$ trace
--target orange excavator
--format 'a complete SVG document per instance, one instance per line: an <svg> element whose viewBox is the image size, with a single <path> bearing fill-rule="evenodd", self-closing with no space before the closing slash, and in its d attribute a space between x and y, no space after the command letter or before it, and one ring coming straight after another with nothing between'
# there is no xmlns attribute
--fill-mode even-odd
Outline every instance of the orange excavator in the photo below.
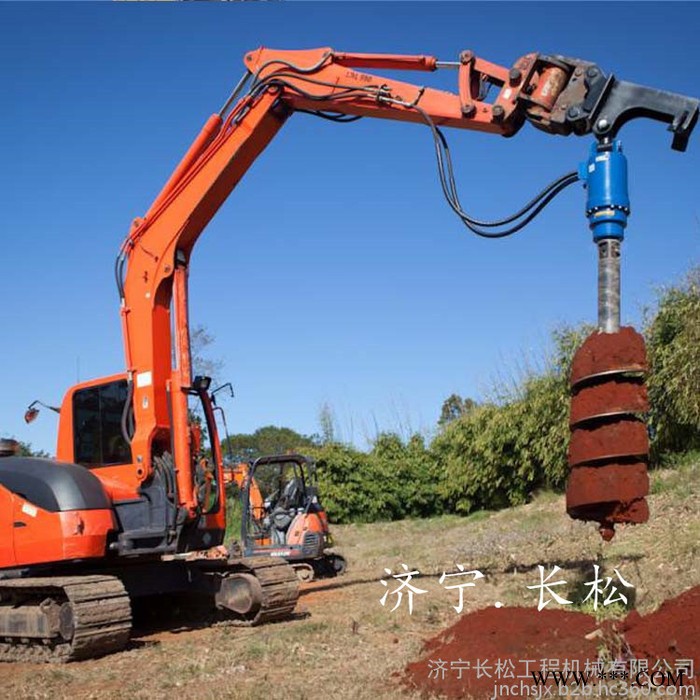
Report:
<svg viewBox="0 0 700 700"><path fill-rule="evenodd" d="M187 592L204 596L243 625L288 617L295 607L299 586L292 567L272 557L241 557L222 549L226 520L222 461L207 377L192 377L188 316L188 271L195 244L211 218L289 117L296 111L338 121L373 117L428 125L434 139L441 183L449 204L470 229L481 235L499 238L523 227L560 191L578 179L574 172L559 179L514 216L500 222L481 222L466 215L459 202L446 141L439 127L453 127L512 137L526 121L551 134L596 135L602 167L618 130L630 119L642 117L669 123L674 147L683 151L698 116L698 101L620 81L587 61L532 53L518 59L511 68L495 65L464 51L455 62L440 62L435 57L344 53L331 50L281 51L260 48L245 55L246 73L219 113L211 116L145 215L135 220L119 252L115 265L127 369L120 373L76 385L68 390L60 407L57 461L6 456L0 457L0 661L59 661L88 658L124 648L130 635L132 598L170 592ZM456 71L458 86L456 94L370 74L364 70ZM199 404L207 431L195 430L189 417L192 403ZM602 221L619 210L594 204L592 208Z"/></svg>
<svg viewBox="0 0 700 700"><path fill-rule="evenodd" d="M317 578L334 577L343 574L348 566L345 557L332 549L334 541L329 528L328 517L320 499L317 476L318 464L309 457L294 453L263 456L249 463L239 463L225 470L225 481L236 486L241 499L242 515L239 547L243 555L280 557L289 562L301 582L309 582Z"/></svg>
<svg viewBox="0 0 700 700"><path fill-rule="evenodd" d="M221 406L215 405L213 410L220 415L224 429L227 455L224 461L224 481L229 493L233 492L241 511L240 540L230 544L236 551L245 556L266 556L282 558L289 562L302 582L342 575L346 571L347 563L343 555L332 549L334 545L327 514L321 500L318 485L318 464L310 457L294 453L264 456L246 462L235 459L225 414ZM211 392L214 399L218 392L227 389L233 398L233 390L230 382Z"/></svg>

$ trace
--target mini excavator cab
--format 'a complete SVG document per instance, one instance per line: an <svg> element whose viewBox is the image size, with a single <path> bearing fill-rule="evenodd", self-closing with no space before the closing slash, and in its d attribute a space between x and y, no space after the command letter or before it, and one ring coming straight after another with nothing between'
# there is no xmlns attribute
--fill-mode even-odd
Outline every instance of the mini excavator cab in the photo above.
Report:
<svg viewBox="0 0 700 700"><path fill-rule="evenodd" d="M346 562L342 556L330 550L334 542L329 530L327 515L319 498L316 463L308 457L297 454L265 456L255 460L250 467L243 488L243 516L241 538L245 556L266 555L283 557L293 565L301 581L310 581L316 576L334 576L345 572ZM263 501L262 510L252 507L251 491L254 487L258 489Z"/></svg>

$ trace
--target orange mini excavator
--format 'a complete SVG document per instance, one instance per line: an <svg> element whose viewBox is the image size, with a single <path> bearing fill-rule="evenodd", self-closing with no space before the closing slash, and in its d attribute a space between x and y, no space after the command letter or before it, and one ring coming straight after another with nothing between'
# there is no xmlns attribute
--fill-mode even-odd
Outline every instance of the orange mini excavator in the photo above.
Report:
<svg viewBox="0 0 700 700"><path fill-rule="evenodd" d="M0 456L0 659L25 661L82 659L124 648L131 628L130 598L172 591L200 594L243 624L254 624L290 615L298 597L298 582L291 566L274 558L237 557L221 548L225 529L223 467L207 377L192 377L187 312L188 271L193 248L206 225L261 152L295 111L340 121L371 117L426 124L435 139L441 184L450 205L469 228L484 236L506 236L522 227L560 191L578 178L574 172L559 179L514 216L500 222L478 222L461 209L442 127L453 127L512 137L526 121L551 134L595 134L601 149L600 162L624 122L640 116L668 123L677 149L683 150L698 116L698 101L620 81L591 63L559 56L528 54L506 69L464 52L456 62L440 62L435 57L344 53L331 50L280 51L261 48L245 55L246 73L220 112L211 116L145 215L135 219L115 261L126 359L124 372L71 387L61 404L57 460ZM425 71L455 68L459 88L455 94L366 73L365 69ZM208 450L188 417L192 402L200 404L209 442ZM604 219L612 208L596 209Z"/></svg>
<svg viewBox="0 0 700 700"><path fill-rule="evenodd" d="M226 438L227 454L224 460L224 480L228 495L233 495L241 513L240 541L231 542L230 547L241 555L283 558L293 567L300 581L309 582L317 578L335 577L344 574L348 565L342 554L331 549L334 545L327 514L321 500L318 484L318 463L310 457L293 453L262 456L250 461L238 461L235 457L224 410L216 404L213 410L220 414ZM233 398L233 390L230 382L211 392L214 399L219 391L227 389Z"/></svg>
<svg viewBox="0 0 700 700"><path fill-rule="evenodd" d="M239 548L244 556L267 556L284 558L293 567L300 581L309 582L315 578L334 577L344 573L347 566L346 558L332 549L334 541L330 531L328 518L319 495L317 473L319 465L311 458L300 454L265 455L249 463L238 463L234 467L225 469L225 480L236 486L242 505L242 516Z"/></svg>

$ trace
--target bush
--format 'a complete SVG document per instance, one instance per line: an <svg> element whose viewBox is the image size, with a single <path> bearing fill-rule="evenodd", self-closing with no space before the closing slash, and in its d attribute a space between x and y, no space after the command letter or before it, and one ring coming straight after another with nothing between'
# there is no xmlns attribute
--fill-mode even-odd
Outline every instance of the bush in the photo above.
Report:
<svg viewBox="0 0 700 700"><path fill-rule="evenodd" d="M652 438L652 455L655 463L669 453L677 453L700 448L700 268L694 268L680 284L659 290L656 308L646 313L645 334L651 371L647 381L651 406L650 423Z"/></svg>
<svg viewBox="0 0 700 700"><path fill-rule="evenodd" d="M321 499L331 521L339 523L354 522L371 522L379 518L378 505L378 485L371 471L369 456L351 447L336 443L330 443L323 446L310 449L306 452L319 462L318 475Z"/></svg>
<svg viewBox="0 0 700 700"><path fill-rule="evenodd" d="M499 404L486 404L451 422L433 442L432 449L444 474L441 492L449 508L464 514L477 509L490 509L525 503L531 491L541 488L561 488L565 483L567 472L566 452L568 441L569 386L568 381L573 354L590 330L586 326L578 329L562 328L553 333L555 351L549 361L547 370L540 374L531 374L516 384L516 388Z"/></svg>
<svg viewBox="0 0 700 700"><path fill-rule="evenodd" d="M569 378L573 356L593 327L559 328L552 335L553 351L540 372L529 371L494 401L480 405L454 394L443 403L438 435L428 447L418 434L405 441L393 433L380 434L368 453L332 441L332 430L325 430L330 443L315 447L310 437L299 447L326 464L319 469L321 496L331 519L336 522L366 522L413 517L427 517L448 512L467 513L481 509L492 509L525 503L532 492L540 488L563 489L568 473L566 454L569 438L568 418L570 405ZM700 269L696 269L679 284L660 291L654 308L647 312L644 329L651 368L647 381L651 406L652 459L657 463L667 455L700 448Z"/></svg>
<svg viewBox="0 0 700 700"><path fill-rule="evenodd" d="M312 449L308 452L319 461L319 482L321 497L330 519L335 522L370 522L380 520L393 520L408 517L427 517L441 512L438 464L426 448L422 436L415 435L406 443L393 433L379 434L369 454L345 445L333 443Z"/></svg>
<svg viewBox="0 0 700 700"><path fill-rule="evenodd" d="M405 444L398 435L391 433L383 433L377 437L370 455L370 461L378 479L384 486L384 490L381 514L384 519L396 519L408 517L426 517L438 514L442 511L439 489L440 469L434 457L427 449L422 435L413 435Z"/></svg>

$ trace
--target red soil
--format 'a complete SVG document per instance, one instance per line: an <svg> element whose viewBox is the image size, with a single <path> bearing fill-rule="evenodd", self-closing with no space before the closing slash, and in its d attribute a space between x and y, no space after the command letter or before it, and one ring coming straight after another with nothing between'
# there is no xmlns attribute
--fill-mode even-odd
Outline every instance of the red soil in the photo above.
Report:
<svg viewBox="0 0 700 700"><path fill-rule="evenodd" d="M696 686L700 672L700 587L695 587L670 600L665 601L653 614L642 617L635 611L631 612L620 626L619 630L638 658L663 659L672 664L680 659L694 659L695 664Z"/></svg>
<svg viewBox="0 0 700 700"><path fill-rule="evenodd" d="M645 344L642 336L631 327L623 327L615 334L597 333L591 333L576 354L572 365L571 380L572 386L585 378L605 372L617 370L638 371L646 371L648 367Z"/></svg>
<svg viewBox="0 0 700 700"><path fill-rule="evenodd" d="M648 395L646 387L640 380L617 377L610 379L604 383L582 388L571 399L570 424L574 425L584 420L606 415L624 413L644 413L649 410Z"/></svg>
<svg viewBox="0 0 700 700"><path fill-rule="evenodd" d="M597 641L587 641L584 636L596 630L595 619L582 613L546 608L539 612L532 608L506 607L498 609L494 607L479 610L461 617L457 623L426 643L423 650L426 654L422 659L409 665L405 671L405 682L408 686L450 698L472 697L481 699L493 697L495 683L518 683L533 684L531 672L539 670L542 658L578 660L580 669L584 669L586 660L597 660ZM512 662L512 677L498 677L495 671L496 662ZM437 660L447 661L447 669L444 676L430 677L430 673ZM476 660L487 661L491 677L484 675L477 679ZM461 679L452 662L460 661L470 662L471 668L463 671Z"/></svg>
<svg viewBox="0 0 700 700"><path fill-rule="evenodd" d="M590 467L582 466L573 468L569 476L566 497L567 512L574 508L593 504L610 502L613 497L619 502L628 503L644 497L649 493L649 480L646 463L641 462L630 464L609 464L597 467Z"/></svg>
<svg viewBox="0 0 700 700"><path fill-rule="evenodd" d="M614 525L618 523L632 523L637 524L648 522L649 510L645 497L649 490L649 481L646 464L642 462L632 464L610 464L594 467L579 466L571 469L566 490L566 509L569 516L575 519L600 522L601 536L608 541L614 536Z"/></svg>
<svg viewBox="0 0 700 700"><path fill-rule="evenodd" d="M609 423L599 424L594 427L579 427L572 431L569 449L568 459L571 466L592 462L604 459L613 459L623 457L646 457L649 449L648 436L645 423L636 419L621 419Z"/></svg>
<svg viewBox="0 0 700 700"><path fill-rule="evenodd" d="M586 640L586 636L598 627L591 616L558 608L538 611L534 608L493 608L481 609L463 616L452 626L424 644L422 658L406 667L402 681L405 686L421 691L425 697L438 695L449 698L473 698L480 700L493 697L496 684L533 686L531 671L540 671L543 658L550 660L549 668L563 670L565 662L578 661L579 670L584 672L587 660L596 662L601 639ZM696 682L700 669L700 586L664 603L655 613L642 617L634 611L622 622L606 630L605 639L614 641L607 646L623 652L622 659L634 657L647 660L649 670L661 659L673 666L680 659L694 659ZM482 674L478 679L477 664L478 659L491 675ZM509 695L520 696L526 694L511 689ZM502 665L500 679L496 670L497 661ZM559 666L551 665L551 660L559 660Z"/></svg>
<svg viewBox="0 0 700 700"><path fill-rule="evenodd" d="M646 472L649 444L645 423L632 415L648 411L648 395L642 376L620 373L624 371L646 371L647 365L644 338L630 327L625 327L615 334L595 333L588 336L573 359L571 376L572 394L570 415L571 435L567 457L571 470L567 488L567 511L572 518L599 521L601 536L606 540L613 539L615 523L640 523L648 520L648 506L644 498L648 492L648 480ZM618 463L630 459L636 462L626 467Z"/></svg>

